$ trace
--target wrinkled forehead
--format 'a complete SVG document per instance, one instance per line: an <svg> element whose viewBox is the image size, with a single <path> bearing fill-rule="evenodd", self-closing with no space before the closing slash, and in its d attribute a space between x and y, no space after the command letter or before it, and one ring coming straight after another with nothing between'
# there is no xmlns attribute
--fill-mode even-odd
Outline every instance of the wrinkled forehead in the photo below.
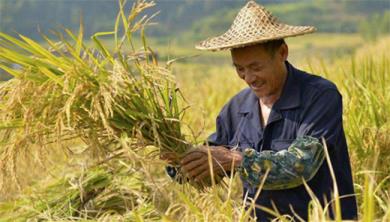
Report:
<svg viewBox="0 0 390 222"><path fill-rule="evenodd" d="M255 45L253 46L249 46L241 48L236 48L229 51L231 51L231 55L232 61L234 65L246 66L254 63L261 64L268 62L270 60L271 56L268 52L263 46L259 45Z"/></svg>

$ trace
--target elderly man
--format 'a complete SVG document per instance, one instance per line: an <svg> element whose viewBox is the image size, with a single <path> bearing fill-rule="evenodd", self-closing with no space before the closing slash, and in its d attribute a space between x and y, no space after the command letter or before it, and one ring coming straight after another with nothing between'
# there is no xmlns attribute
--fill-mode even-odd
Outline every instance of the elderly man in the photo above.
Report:
<svg viewBox="0 0 390 222"><path fill-rule="evenodd" d="M231 28L223 35L205 40L196 47L202 50L219 50L230 49L232 60L239 77L247 83L249 87L241 91L225 105L217 118L217 131L207 139L214 162L214 174L223 175L223 171L230 171L233 166L240 174L244 189L244 196L254 199L258 188L263 181L263 189L255 201L257 206L255 214L259 221L268 221L274 217L264 209L276 210L280 213L307 220L308 214L308 205L311 198L304 184L305 181L323 206L334 199L334 190L332 177L324 153L323 138L326 143L341 198L341 215L343 219L357 219L357 208L354 193L348 151L342 124L342 97L334 84L318 76L312 75L297 69L287 62L288 47L283 38L314 32L316 28L308 26L292 26L281 23L260 5L251 0L241 10L235 19ZM181 161L181 167L184 172L197 182L210 177L207 145L186 155ZM331 208L329 208L330 217L335 217Z"/></svg>

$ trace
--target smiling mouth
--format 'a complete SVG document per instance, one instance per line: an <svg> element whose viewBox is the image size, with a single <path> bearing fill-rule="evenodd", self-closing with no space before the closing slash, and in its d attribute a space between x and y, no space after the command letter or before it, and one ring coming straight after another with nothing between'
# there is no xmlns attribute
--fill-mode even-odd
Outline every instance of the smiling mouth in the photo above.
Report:
<svg viewBox="0 0 390 222"><path fill-rule="evenodd" d="M251 83L251 88L254 90L258 90L262 88L265 84L265 83L260 82L256 82L252 84Z"/></svg>

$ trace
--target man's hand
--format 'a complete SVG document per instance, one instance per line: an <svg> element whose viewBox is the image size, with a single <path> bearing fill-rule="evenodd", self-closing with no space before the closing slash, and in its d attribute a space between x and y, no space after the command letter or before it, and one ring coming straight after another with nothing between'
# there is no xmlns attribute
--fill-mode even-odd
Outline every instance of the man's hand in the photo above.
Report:
<svg viewBox="0 0 390 222"><path fill-rule="evenodd" d="M178 155L172 152L163 152L165 153L160 153L160 159L163 160L167 161L169 164L174 165L178 165L179 163L179 159Z"/></svg>
<svg viewBox="0 0 390 222"><path fill-rule="evenodd" d="M181 161L182 168L186 174L197 182L201 181L206 178L210 178L210 169L208 155L208 149L210 150L214 175L223 175L224 172L232 170L231 169L233 163L235 167L240 166L242 159L241 153L237 151L232 151L226 148L221 146L211 147L205 146L201 146L194 150L187 153Z"/></svg>

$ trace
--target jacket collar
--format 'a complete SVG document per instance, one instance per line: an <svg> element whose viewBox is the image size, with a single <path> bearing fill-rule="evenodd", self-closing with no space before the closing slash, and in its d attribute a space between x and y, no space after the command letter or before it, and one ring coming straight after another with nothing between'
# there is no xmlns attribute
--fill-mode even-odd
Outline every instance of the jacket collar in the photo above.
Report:
<svg viewBox="0 0 390 222"><path fill-rule="evenodd" d="M300 101L301 97L300 92L300 87L301 89L300 83L297 78L298 73L299 71L288 62L286 61L287 72L288 71L287 77L281 96L275 103L273 107L280 110L287 109L292 109L296 108L300 106Z"/></svg>

